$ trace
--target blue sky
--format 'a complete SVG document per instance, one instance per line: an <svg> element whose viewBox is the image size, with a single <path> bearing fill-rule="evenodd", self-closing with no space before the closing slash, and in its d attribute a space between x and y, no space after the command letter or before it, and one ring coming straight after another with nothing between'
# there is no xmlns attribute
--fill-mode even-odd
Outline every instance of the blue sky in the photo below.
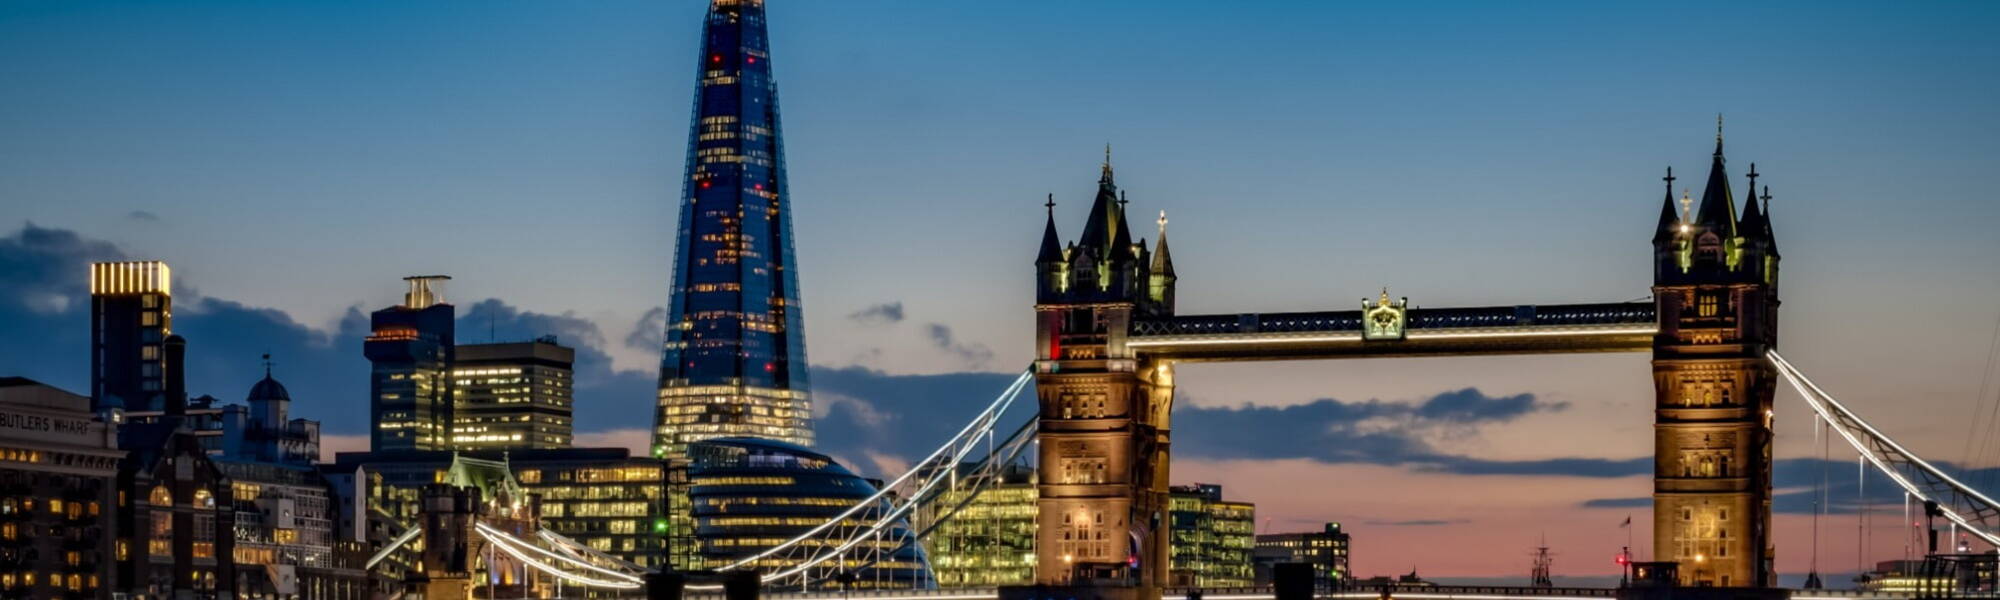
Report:
<svg viewBox="0 0 2000 600"><path fill-rule="evenodd" d="M1029 358L1029 270L1046 194L1056 193L1060 228L1074 236L1107 141L1136 212L1170 211L1183 313L1343 308L1385 285L1424 306L1627 300L1647 295L1649 235L1667 165L1697 188L1712 144L1714 114L1725 112L1732 181L1754 160L1772 189L1784 262L1785 344L1793 360L1924 451L1948 460L1983 459L1964 449L2000 293L2000 207L1988 190L2000 153L2000 9L1988 3L1698 3L1671 6L1591 3L804 2L771 3L811 359L826 370L827 429L862 407L907 407L892 391L951 383L983 397L976 374L1009 371ZM0 4L0 251L10 251L4 328L28 339L78 327L68 264L110 254L170 260L184 285L180 327L194 340L197 385L230 400L249 387L259 353L274 346L304 410L341 435L362 433L360 353L342 319L395 302L403 274L447 272L462 313L517 337L554 331L595 353L579 420L603 433L646 417L647 311L664 304L701 2L135 2L16 0ZM1564 406L1451 429L1398 420L1429 450L1496 461L1629 460L1650 451L1644 358L1607 356L1295 363L1187 368L1182 403L1219 423L1287 406L1352 426L1324 401L1420 404L1461 390ZM1440 475L1409 464L1328 462L1327 455L1275 448L1186 458L1174 477L1219 479L1294 528L1329 519L1390 524L1465 519L1448 533L1385 524L1376 536L1399 540L1358 561L1388 573L1452 534L1523 546L1586 500L1644 495L1644 477L1479 476L1509 499L1505 519L1444 501L1376 505L1354 497L1309 503L1253 495L1298 474L1411 490ZM0 354L0 369L80 389L84 358L17 341ZM1797 399L1782 394L1781 456L1809 457L1811 432ZM1526 568L1509 552L1428 562L1464 575L1510 573ZM1623 533L1594 530L1551 540L1593 554ZM901 450L865 447L857 437L848 459L875 467ZM853 317L884 303L899 307L897 320ZM1801 554L1781 536L1781 567L1797 570ZM950 414L909 413L907 422L949 420ZM1187 436L1220 438L1186 418Z"/></svg>

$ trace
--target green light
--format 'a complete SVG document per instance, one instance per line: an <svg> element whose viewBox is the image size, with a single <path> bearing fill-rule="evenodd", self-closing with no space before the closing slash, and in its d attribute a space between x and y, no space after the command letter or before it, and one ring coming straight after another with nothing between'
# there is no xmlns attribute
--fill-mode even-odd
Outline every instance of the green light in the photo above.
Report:
<svg viewBox="0 0 2000 600"><path fill-rule="evenodd" d="M669 532L669 525L667 520L663 519L660 519L655 521L653 528L654 532L659 534L663 534Z"/></svg>

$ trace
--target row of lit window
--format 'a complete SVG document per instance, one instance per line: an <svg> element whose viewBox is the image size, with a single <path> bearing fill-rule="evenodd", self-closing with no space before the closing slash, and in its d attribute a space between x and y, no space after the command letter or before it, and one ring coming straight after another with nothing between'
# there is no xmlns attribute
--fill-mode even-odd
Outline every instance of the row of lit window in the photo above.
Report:
<svg viewBox="0 0 2000 600"><path fill-rule="evenodd" d="M37 586L39 581L45 581L49 586L65 588L73 592L80 592L97 588L99 584L98 576L94 574L86 576L79 574L70 574L66 577L60 574L52 574L43 579L38 573L31 571L23 571L18 576L12 572L0 573L0 589L13 589L19 587L31 588Z"/></svg>

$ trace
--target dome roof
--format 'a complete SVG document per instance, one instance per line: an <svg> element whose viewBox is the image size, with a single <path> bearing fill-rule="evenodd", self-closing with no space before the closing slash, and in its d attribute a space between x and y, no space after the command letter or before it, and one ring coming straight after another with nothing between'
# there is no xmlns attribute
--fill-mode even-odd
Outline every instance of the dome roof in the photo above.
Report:
<svg viewBox="0 0 2000 600"><path fill-rule="evenodd" d="M288 390L279 382L273 378L267 373L267 376L255 384L249 393L247 400L253 403L268 400L279 400L290 401Z"/></svg>

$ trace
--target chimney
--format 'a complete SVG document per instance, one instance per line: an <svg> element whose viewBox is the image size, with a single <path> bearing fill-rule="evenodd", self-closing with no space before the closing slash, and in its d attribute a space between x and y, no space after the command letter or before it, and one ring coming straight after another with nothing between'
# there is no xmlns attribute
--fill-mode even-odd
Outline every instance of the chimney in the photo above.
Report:
<svg viewBox="0 0 2000 600"><path fill-rule="evenodd" d="M168 336L165 340L164 372L163 376L166 395L164 411L168 416L185 416L188 399L185 380L185 367L186 341L182 336L175 334Z"/></svg>

